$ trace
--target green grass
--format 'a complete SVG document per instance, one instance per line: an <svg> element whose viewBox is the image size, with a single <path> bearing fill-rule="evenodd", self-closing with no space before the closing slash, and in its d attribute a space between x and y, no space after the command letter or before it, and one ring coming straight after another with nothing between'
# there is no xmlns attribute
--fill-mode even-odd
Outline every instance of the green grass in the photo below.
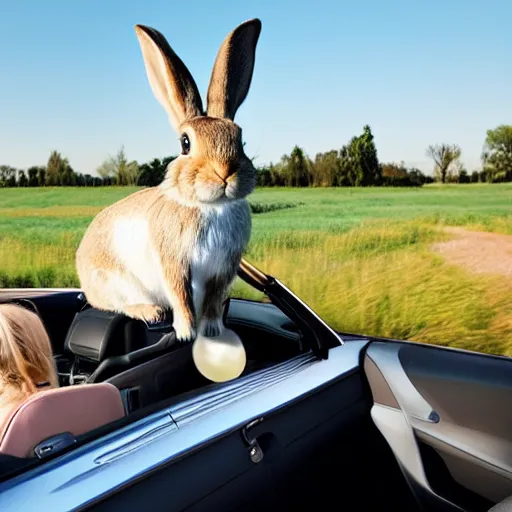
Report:
<svg viewBox="0 0 512 512"><path fill-rule="evenodd" d="M430 243L451 237L440 228L448 225L464 226L468 229L512 234L512 184L499 185L467 185L429 186L418 189L259 189L252 195L253 233L247 259L266 271L276 275L308 303L336 329L434 343L499 354L512 355L512 283L509 278L487 275L473 275L462 267L455 267L429 249ZM74 253L84 231L96 212L137 189L109 187L82 189L0 189L0 287L61 286L78 286L74 267ZM232 295L261 299L260 295L238 281L233 290Z"/></svg>

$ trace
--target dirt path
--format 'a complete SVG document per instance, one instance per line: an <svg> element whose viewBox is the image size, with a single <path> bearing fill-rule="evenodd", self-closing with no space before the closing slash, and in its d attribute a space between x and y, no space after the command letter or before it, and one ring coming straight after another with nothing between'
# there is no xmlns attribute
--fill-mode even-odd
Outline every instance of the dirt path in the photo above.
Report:
<svg viewBox="0 0 512 512"><path fill-rule="evenodd" d="M449 241L435 244L431 247L433 251L438 253L444 256L448 262L463 266L476 273L489 273L512 277L512 235L508 235L484 232L478 232L468 231L458 227L446 227L445 231L455 235L454 239Z"/></svg>

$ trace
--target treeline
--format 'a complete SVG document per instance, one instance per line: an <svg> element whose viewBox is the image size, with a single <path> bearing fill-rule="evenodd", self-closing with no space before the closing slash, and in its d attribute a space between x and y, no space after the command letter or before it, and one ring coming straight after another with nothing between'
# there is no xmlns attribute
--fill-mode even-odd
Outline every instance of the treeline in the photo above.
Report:
<svg viewBox="0 0 512 512"><path fill-rule="evenodd" d="M426 175L417 168L407 166L403 163L379 163L374 137L371 128L367 125L360 136L355 136L340 149L316 154L312 160L301 147L295 146L289 155L284 155L278 163L257 167L257 182L259 186L288 187L347 187L370 186L418 187L435 181L443 183L512 182L512 125L501 125L487 133L481 158L482 168L468 173L461 161L461 148L455 144L435 144L428 147L425 154L433 161L433 176ZM117 154L103 162L97 169L98 176L76 173L66 158L56 151L52 151L46 166L35 166L25 170L6 165L0 165L0 187L83 186L129 186L156 186L163 180L168 164L177 157L156 158L144 164L128 160L122 146Z"/></svg>
<svg viewBox="0 0 512 512"><path fill-rule="evenodd" d="M340 149L316 154L314 159L309 158L303 149L296 145L290 155L284 155L279 162L258 169L258 185L264 186L318 187L355 186L395 186L418 187L431 182L452 183L505 182L512 181L512 126L502 125L493 130L488 130L482 154L482 169L469 172L465 169L461 161L461 149L458 145L444 144L429 145L425 153L433 162L433 176L426 175L417 168L407 166L403 163L379 163L373 135L369 126L365 126L361 135L353 137L348 143Z"/></svg>
<svg viewBox="0 0 512 512"><path fill-rule="evenodd" d="M263 186L318 187L396 186L421 186L426 183L432 182L433 178L422 173L418 168L407 168L404 164L388 163L383 164L379 162L373 135L369 126L365 126L361 135L355 136L344 146L339 150L333 150L323 153L317 153L314 159L310 158L301 147L295 146L289 156L284 154L279 163L257 168L258 185Z"/></svg>
<svg viewBox="0 0 512 512"><path fill-rule="evenodd" d="M33 166L26 170L18 169L8 165L0 165L0 187L33 187L56 186L75 186L80 187L103 186L156 186L163 180L168 164L177 157L171 156L162 159L156 158L147 163L139 164L134 161L128 161L123 146L116 155L107 159L97 170L98 176L87 174L76 173L71 166L67 158L57 151L52 151L46 166Z"/></svg>

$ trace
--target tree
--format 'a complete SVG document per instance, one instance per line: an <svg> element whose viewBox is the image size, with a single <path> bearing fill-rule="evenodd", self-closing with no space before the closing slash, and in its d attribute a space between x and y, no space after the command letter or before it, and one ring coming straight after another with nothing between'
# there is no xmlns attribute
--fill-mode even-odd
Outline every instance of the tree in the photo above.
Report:
<svg viewBox="0 0 512 512"><path fill-rule="evenodd" d="M76 176L76 186L81 187L85 186L86 184L84 175L80 173L79 172Z"/></svg>
<svg viewBox="0 0 512 512"><path fill-rule="evenodd" d="M59 177L59 184L62 186L76 186L76 178L77 180L76 174L69 164L62 169L62 171Z"/></svg>
<svg viewBox="0 0 512 512"><path fill-rule="evenodd" d="M410 182L411 186L422 186L426 183L432 182L433 180L432 178L423 174L420 169L414 168L410 168L408 171L408 178Z"/></svg>
<svg viewBox="0 0 512 512"><path fill-rule="evenodd" d="M46 184L49 186L66 186L73 185L74 181L74 176L75 174L69 163L68 159L64 157L57 151L53 150L50 155L46 168Z"/></svg>
<svg viewBox="0 0 512 512"><path fill-rule="evenodd" d="M102 179L111 178L115 177L116 167L115 169L115 164L112 163L113 158L109 157L98 167L96 171L97 173Z"/></svg>
<svg viewBox="0 0 512 512"><path fill-rule="evenodd" d="M283 155L279 163L270 165L268 170L270 177L271 185L278 186L309 186L312 176L312 170L313 164L305 154L302 148L295 146L290 155Z"/></svg>
<svg viewBox="0 0 512 512"><path fill-rule="evenodd" d="M39 184L39 176L40 170L41 168L37 166L32 166L27 170L28 178L28 186L31 187L37 187Z"/></svg>
<svg viewBox="0 0 512 512"><path fill-rule="evenodd" d="M471 183L478 183L479 179L479 172L475 170L471 173L470 179Z"/></svg>
<svg viewBox="0 0 512 512"><path fill-rule="evenodd" d="M139 174L139 167L136 161L128 161L125 154L124 147L122 145L117 154L113 157L109 157L98 167L97 172L99 176L103 179L110 177L114 179L117 185L136 185Z"/></svg>
<svg viewBox="0 0 512 512"><path fill-rule="evenodd" d="M340 177L338 181L340 185L347 184L350 186L362 186L375 185L380 183L382 176L373 135L369 126L365 125L363 129L363 134L359 136L354 136L347 145L340 150Z"/></svg>
<svg viewBox="0 0 512 512"><path fill-rule="evenodd" d="M386 185L397 186L408 186L409 182L408 177L408 173L404 163L402 161L400 164L390 163L386 163L381 165L382 182Z"/></svg>
<svg viewBox="0 0 512 512"><path fill-rule="evenodd" d="M331 187L336 185L337 179L340 172L340 164L338 151L332 150L325 153L318 153L315 157L313 169L312 186L326 186Z"/></svg>
<svg viewBox="0 0 512 512"><path fill-rule="evenodd" d="M359 157L359 165L361 166L363 178L362 185L374 185L379 183L381 179L381 170L378 159L376 145L375 147L374 138L370 126L366 125L363 128L363 134L358 138L357 142Z"/></svg>
<svg viewBox="0 0 512 512"><path fill-rule="evenodd" d="M297 146L295 146L287 160L288 170L287 174L291 179L292 186L305 187L309 186L310 182L311 166L309 160L304 153L303 149Z"/></svg>
<svg viewBox="0 0 512 512"><path fill-rule="evenodd" d="M400 164L392 163L381 164L382 173L381 184L387 186L421 187L426 181L426 177L419 169L413 168L410 169L406 168L405 163L401 162Z"/></svg>
<svg viewBox="0 0 512 512"><path fill-rule="evenodd" d="M426 153L428 157L434 160L435 168L435 173L439 175L442 183L446 183L446 177L451 165L461 157L461 150L459 146L446 144L437 144L435 145L430 145L427 149Z"/></svg>
<svg viewBox="0 0 512 512"><path fill-rule="evenodd" d="M38 170L38 180L39 186L45 186L46 182L46 168L44 167L39 167Z"/></svg>
<svg viewBox="0 0 512 512"><path fill-rule="evenodd" d="M66 165L61 154L54 149L51 153L47 163L46 170L46 177L45 181L46 185L51 186L56 186L60 184L60 173L62 168Z"/></svg>
<svg viewBox="0 0 512 512"><path fill-rule="evenodd" d="M28 185L28 180L24 170L19 170L18 173L18 186L21 187L27 187Z"/></svg>
<svg viewBox="0 0 512 512"><path fill-rule="evenodd" d="M12 187L16 186L16 179L17 169L11 166L7 165L0 165L0 187Z"/></svg>
<svg viewBox="0 0 512 512"><path fill-rule="evenodd" d="M464 166L460 160L455 160L449 168L446 177L446 181L450 183L463 183L467 175L467 171ZM462 175L462 181L460 180Z"/></svg>
<svg viewBox="0 0 512 512"><path fill-rule="evenodd" d="M138 186L155 186L161 183L165 176L169 164L177 157L172 156L170 157L165 157L164 159L154 158L151 162L140 165L137 181Z"/></svg>
<svg viewBox="0 0 512 512"><path fill-rule="evenodd" d="M482 162L487 174L488 180L492 182L505 181L512 181L512 125L501 125L492 130L488 130L482 154Z"/></svg>
<svg viewBox="0 0 512 512"><path fill-rule="evenodd" d="M465 169L462 169L458 175L458 183L462 183L460 184L466 183L470 183L471 179L469 175Z"/></svg>
<svg viewBox="0 0 512 512"><path fill-rule="evenodd" d="M268 166L258 166L260 167L256 167L256 180L257 186L271 186L272 184L271 168Z"/></svg>
<svg viewBox="0 0 512 512"><path fill-rule="evenodd" d="M289 186L293 186L293 177L289 171L291 170L288 165L290 158L289 156L285 154L281 158L279 162L271 167L271 171L274 177L274 182L278 185Z"/></svg>
<svg viewBox="0 0 512 512"><path fill-rule="evenodd" d="M282 171L282 166L280 163L276 164L271 163L269 166L270 182L270 186L285 186L289 184L285 181L285 177Z"/></svg>

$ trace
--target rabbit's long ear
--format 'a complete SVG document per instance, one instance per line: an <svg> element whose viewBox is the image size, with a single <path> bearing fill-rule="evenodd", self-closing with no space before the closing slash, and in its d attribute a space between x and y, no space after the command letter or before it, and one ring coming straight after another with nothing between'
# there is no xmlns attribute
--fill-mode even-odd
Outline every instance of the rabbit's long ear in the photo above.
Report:
<svg viewBox="0 0 512 512"><path fill-rule="evenodd" d="M227 118L233 120L238 109L246 98L252 78L255 60L255 52L261 29L261 21L257 19L252 19L241 24L226 37L219 50L214 66L207 94L207 112L208 116Z"/></svg>
<svg viewBox="0 0 512 512"><path fill-rule="evenodd" d="M136 25L135 30L140 45L148 79L155 96L167 112L170 120L176 130L184 120L203 114L202 101L196 84L187 67L172 49L163 35L155 29L141 25Z"/></svg>

